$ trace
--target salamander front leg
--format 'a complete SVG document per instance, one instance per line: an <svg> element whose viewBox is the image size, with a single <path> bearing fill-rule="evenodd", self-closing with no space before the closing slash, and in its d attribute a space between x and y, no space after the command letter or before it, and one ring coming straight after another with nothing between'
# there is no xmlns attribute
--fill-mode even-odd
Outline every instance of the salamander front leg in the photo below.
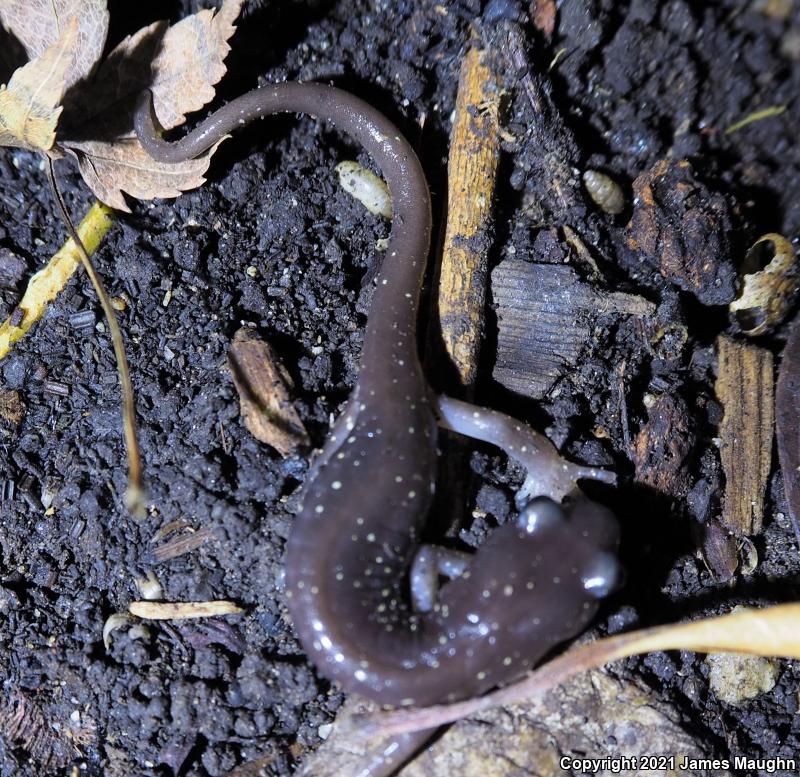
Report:
<svg viewBox="0 0 800 777"><path fill-rule="evenodd" d="M413 560L410 572L410 585L413 610L418 613L429 612L434 609L438 593L440 576L452 579L462 575L472 558L473 554L432 545L421 545Z"/></svg>
<svg viewBox="0 0 800 777"><path fill-rule="evenodd" d="M523 465L527 471L526 479L516 496L517 507L522 507L536 496L547 496L559 503L576 488L576 482L581 479L592 479L611 484L617 482L615 473L602 469L578 465L565 460L547 438L519 420L493 410L480 407L442 395L436 401L439 426L469 437L494 444Z"/></svg>

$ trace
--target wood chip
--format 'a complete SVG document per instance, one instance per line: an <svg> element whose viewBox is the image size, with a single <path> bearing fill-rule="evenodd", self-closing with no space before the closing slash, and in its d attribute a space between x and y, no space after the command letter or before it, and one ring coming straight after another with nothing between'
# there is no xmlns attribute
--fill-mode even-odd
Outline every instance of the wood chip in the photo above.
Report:
<svg viewBox="0 0 800 777"><path fill-rule="evenodd" d="M574 269L566 265L535 264L516 258L504 260L492 273L492 290L498 317L498 353L493 375L497 381L517 393L537 399L542 398L565 372L576 365L581 353L591 338L592 324L599 315L610 314L648 316L656 310L651 303L636 295L606 292L582 281Z"/></svg>
<svg viewBox="0 0 800 777"><path fill-rule="evenodd" d="M291 403L290 392L293 388L293 382L277 356L267 342L259 339L250 329L242 328L234 336L228 358L228 363L240 400L240 411L248 430L259 440L272 446L284 457L309 444L309 438L297 412Z"/></svg>
<svg viewBox="0 0 800 777"><path fill-rule="evenodd" d="M486 63L486 53L471 48L462 61L448 164L448 205L447 224L440 271L438 309L442 342L462 386L471 386L475 379L483 330L492 203L499 152L499 90L493 73Z"/></svg>
<svg viewBox="0 0 800 777"><path fill-rule="evenodd" d="M130 603L128 612L137 617L150 620L175 620L212 617L224 615L241 614L244 610L231 601L222 600L194 602L176 602L136 601Z"/></svg>
<svg viewBox="0 0 800 777"><path fill-rule="evenodd" d="M710 571L721 581L726 581L732 578L739 565L738 540L715 517L700 526L700 548L704 562Z"/></svg>
<svg viewBox="0 0 800 777"><path fill-rule="evenodd" d="M721 460L726 479L722 523L738 537L759 534L762 525L764 498L771 460L774 416L773 385L773 357L769 351L722 336L718 340L718 376L715 388L717 396L724 408L724 416L720 426Z"/></svg>

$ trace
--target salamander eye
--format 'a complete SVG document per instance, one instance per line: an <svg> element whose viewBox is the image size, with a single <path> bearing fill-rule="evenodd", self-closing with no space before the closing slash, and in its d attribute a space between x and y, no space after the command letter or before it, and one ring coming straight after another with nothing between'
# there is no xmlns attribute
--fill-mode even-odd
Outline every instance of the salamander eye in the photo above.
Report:
<svg viewBox="0 0 800 777"><path fill-rule="evenodd" d="M538 497L527 504L520 513L517 519L517 525L527 533L532 534L546 528L562 523L565 519L565 513L561 506L549 498L545 497Z"/></svg>
<svg viewBox="0 0 800 777"><path fill-rule="evenodd" d="M610 552L600 551L593 557L581 575L581 579L585 591L594 598L601 599L607 596L621 585L623 577L622 569L616 557Z"/></svg>

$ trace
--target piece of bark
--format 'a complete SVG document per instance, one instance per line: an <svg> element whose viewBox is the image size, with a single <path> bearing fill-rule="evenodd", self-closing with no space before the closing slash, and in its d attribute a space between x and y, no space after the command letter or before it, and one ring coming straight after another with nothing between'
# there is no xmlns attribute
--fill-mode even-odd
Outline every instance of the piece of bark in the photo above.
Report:
<svg viewBox="0 0 800 777"><path fill-rule="evenodd" d="M758 534L762 526L764 498L771 460L774 416L773 385L773 358L770 352L752 345L721 336L718 340L718 375L715 388L717 396L725 411L719 430L721 462L726 479L722 524L739 537Z"/></svg>
<svg viewBox="0 0 800 777"><path fill-rule="evenodd" d="M240 411L247 429L259 440L272 446L284 457L309 444L309 438L297 412L292 405L289 393L293 386L292 380L268 343L257 338L251 329L243 328L236 332L229 352L228 363L240 400Z"/></svg>
<svg viewBox="0 0 800 777"><path fill-rule="evenodd" d="M690 486L689 476L686 464L687 458L693 447L695 437L690 426L690 416L687 406L680 397L670 394L662 394L658 396L647 395L644 399L648 417L633 442L633 457L636 481L673 498L680 498L686 495Z"/></svg>
<svg viewBox="0 0 800 777"><path fill-rule="evenodd" d="M187 553L200 547L210 540L214 538L214 534L212 530L208 528L203 528L188 535L178 537L153 549L152 554L153 560L157 563L163 562Z"/></svg>
<svg viewBox="0 0 800 777"><path fill-rule="evenodd" d="M654 314L655 306L639 296L616 292L606 292L582 281L574 269L566 265L536 264L516 258L503 260L492 273L492 291L498 315L498 353L493 375L496 380L514 392L537 399L542 398L565 372L574 367L587 343L591 341L592 325L599 316L609 314L647 316Z"/></svg>
<svg viewBox="0 0 800 777"><path fill-rule="evenodd" d="M462 386L469 387L474 383L482 338L486 292L488 251L490 244L491 211L499 153L499 134L498 117L500 93L493 73L486 63L486 53L477 49L470 49L462 61L448 165L448 204L447 223L439 277L438 311L442 342Z"/></svg>

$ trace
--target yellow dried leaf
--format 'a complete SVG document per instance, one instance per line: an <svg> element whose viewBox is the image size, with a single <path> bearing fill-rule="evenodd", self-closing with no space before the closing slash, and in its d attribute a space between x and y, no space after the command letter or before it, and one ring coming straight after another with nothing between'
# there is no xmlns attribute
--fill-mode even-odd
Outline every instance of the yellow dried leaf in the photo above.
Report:
<svg viewBox="0 0 800 777"><path fill-rule="evenodd" d="M78 22L74 17L64 29L57 42L48 47L42 54L14 72L7 86L0 88L0 144L45 151L51 149L55 141L55 130L61 110L60 102L67 86L66 78L72 64L78 41Z"/></svg>
<svg viewBox="0 0 800 777"><path fill-rule="evenodd" d="M112 142L100 141L71 142L66 150L77 159L84 180L99 200L116 209L131 212L122 192L139 199L166 198L177 197L185 190L198 187L205 182L204 175L210 163L210 158L218 146L219 142L198 158L179 163L162 163L153 159L133 137Z"/></svg>
<svg viewBox="0 0 800 777"><path fill-rule="evenodd" d="M78 44L73 61L67 72L65 81L67 88L80 80L89 76L102 55L107 35L109 16L105 0L27 0L23 2L16 0L0 0L0 19L4 25L22 45L31 60L37 58L50 46L58 40L72 18L78 19Z"/></svg>
<svg viewBox="0 0 800 777"><path fill-rule="evenodd" d="M130 603L129 610L131 614L144 619L161 620L167 620L212 617L221 615L240 614L244 610L232 602L225 600L218 600L214 601L194 602L177 602L173 603L149 601L136 601Z"/></svg>

